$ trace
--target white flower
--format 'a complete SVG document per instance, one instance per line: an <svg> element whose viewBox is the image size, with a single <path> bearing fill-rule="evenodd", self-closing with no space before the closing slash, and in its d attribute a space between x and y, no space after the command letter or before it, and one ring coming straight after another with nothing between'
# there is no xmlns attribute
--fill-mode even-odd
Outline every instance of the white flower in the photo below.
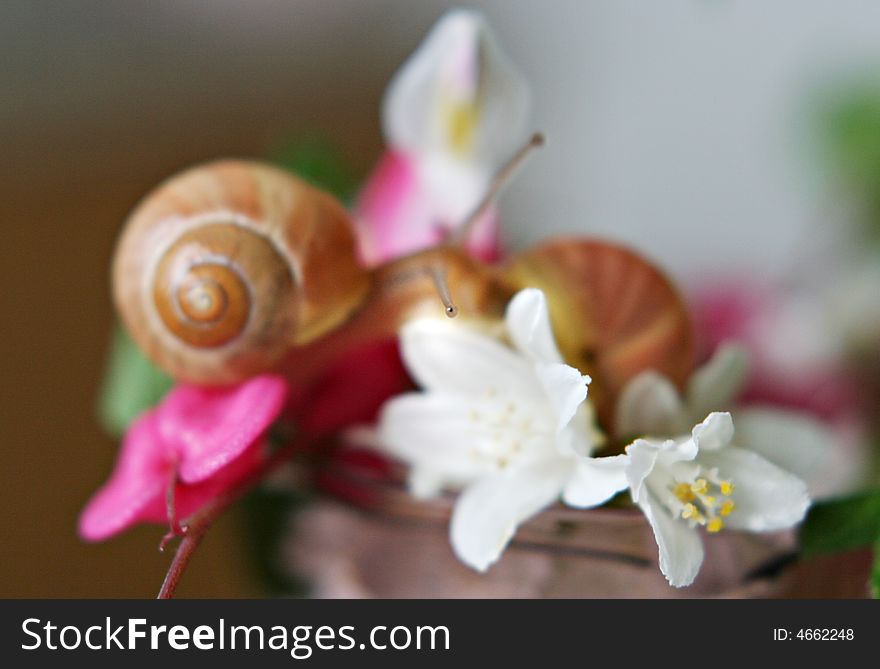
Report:
<svg viewBox="0 0 880 669"><path fill-rule="evenodd" d="M454 221L462 218L483 194L494 171L523 142L529 111L529 95L527 85L505 56L481 14L473 10L455 9L444 15L419 47L392 79L383 101L383 126L388 144L410 156L417 157L416 166L437 205L451 201L456 211L448 212Z"/></svg>
<svg viewBox="0 0 880 669"><path fill-rule="evenodd" d="M609 487L629 487L632 499L642 509L654 532L660 550L660 567L671 584L679 587L692 583L703 560L703 547L696 529L699 524L714 533L726 527L757 532L783 529L800 522L809 504L808 486L800 479L821 464L828 464L830 432L815 420L790 412L763 408L737 411L738 434L735 439L732 415L715 411L729 408L742 388L747 372L747 355L739 346L728 344L721 346L711 360L691 377L683 398L670 380L654 372L644 372L631 381L622 392L617 406L616 433L621 438L639 437L626 448L626 457L592 459L591 464ZM603 502L605 491L598 491L595 505ZM708 418L690 428L708 414Z"/></svg>
<svg viewBox="0 0 880 669"><path fill-rule="evenodd" d="M464 489L455 503L450 532L453 549L462 561L481 572L497 561L519 524L561 498L576 506L592 486L593 467L583 466L593 447L592 417L586 401L589 378L563 362L553 337L545 297L540 290L526 289L517 294L508 305L505 322L511 346L452 321L420 320L404 326L401 336L403 358L410 372L425 392L408 394L390 400L381 411L378 440L391 453L411 464L410 486L416 496L434 495L444 488Z"/></svg>
<svg viewBox="0 0 880 669"><path fill-rule="evenodd" d="M617 405L615 433L621 438L647 437L658 438L674 438L687 434L691 427L713 411L730 410L743 387L747 376L748 361L746 352L739 345L728 343L720 346L711 360L693 374L682 397L671 381L656 372L648 371L638 375L624 387ZM736 445L757 453L770 462L792 472L807 482L812 498L822 498L848 489L855 476L846 454L834 446L841 438L815 418L798 412L767 407L735 409L733 413L737 427Z"/></svg>
<svg viewBox="0 0 880 669"><path fill-rule="evenodd" d="M693 428L689 437L674 439L637 439L627 447L625 456L591 460L590 465L605 487L597 487L595 504L601 503L607 490L629 488L632 499L642 510L651 526L659 548L660 569L672 586L681 587L692 583L703 561L704 553L697 527L702 526L712 534L726 527L754 532L776 531L792 526L802 520L809 503L806 485L797 477L772 464L754 452L731 445L734 432L733 422L729 413L714 412Z"/></svg>
<svg viewBox="0 0 880 669"><path fill-rule="evenodd" d="M631 380L623 389L617 404L615 433L621 438L641 436L664 437L673 437L687 433L693 425L712 411L727 410L741 390L747 375L747 353L740 347L733 344L724 344L719 347L712 359L691 376L683 398L671 381L654 371L643 372Z"/></svg>

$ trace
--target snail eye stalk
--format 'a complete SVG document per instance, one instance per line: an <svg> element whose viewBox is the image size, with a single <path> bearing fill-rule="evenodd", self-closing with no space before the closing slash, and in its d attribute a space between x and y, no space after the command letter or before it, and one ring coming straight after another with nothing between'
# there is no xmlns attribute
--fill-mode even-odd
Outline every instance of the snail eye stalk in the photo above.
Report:
<svg viewBox="0 0 880 669"><path fill-rule="evenodd" d="M446 268L436 266L429 269L429 271L438 294L445 308L445 313L449 318L453 318L457 316L459 311L452 298L449 287L446 274Z"/></svg>
<svg viewBox="0 0 880 669"><path fill-rule="evenodd" d="M486 193L474 209L464 220L461 224L450 232L444 243L451 245L462 245L467 240L475 225L491 206L503 188L507 185L518 168L523 165L525 161L532 151L545 143L545 139L542 133L534 133L530 138L500 169L493 178Z"/></svg>

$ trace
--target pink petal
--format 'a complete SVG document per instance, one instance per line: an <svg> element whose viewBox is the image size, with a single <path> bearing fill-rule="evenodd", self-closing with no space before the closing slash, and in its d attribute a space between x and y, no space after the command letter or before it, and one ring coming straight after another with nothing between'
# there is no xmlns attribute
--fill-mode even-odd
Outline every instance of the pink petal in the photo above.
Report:
<svg viewBox="0 0 880 669"><path fill-rule="evenodd" d="M856 383L835 360L804 359L797 368L781 364L775 357L768 336L777 334L772 321L785 306L786 294L780 286L757 283L743 276L703 283L691 296L691 310L699 348L698 359L707 359L721 342L732 340L745 346L750 355L750 372L748 384L738 400L741 404L757 406L768 405L809 412L823 419L834 419L847 415L857 404L859 395Z"/></svg>
<svg viewBox="0 0 880 669"><path fill-rule="evenodd" d="M449 231L462 221L445 220L444 215L430 207L425 183L420 183L415 164L416 159L398 151L389 151L382 158L359 195L355 209L359 227L361 259L368 265L374 265L433 246L441 241ZM472 255L486 261L495 261L499 256L499 229L497 215L493 209L475 225L467 246Z"/></svg>
<svg viewBox="0 0 880 669"><path fill-rule="evenodd" d="M770 310L774 308L775 295L769 287L753 285L747 278L738 277L727 280L704 282L690 296L692 316L696 333L700 359L708 359L716 348L724 341L735 340L745 345L754 353L761 343L753 336L754 324Z"/></svg>
<svg viewBox="0 0 880 669"><path fill-rule="evenodd" d="M262 442L256 442L227 465L218 470L208 478L198 483L192 484L180 483L175 490L175 498L176 512L179 520L185 520L201 509L205 505L233 487L262 462L265 455L265 450ZM163 510L162 521L167 520Z"/></svg>
<svg viewBox="0 0 880 669"><path fill-rule="evenodd" d="M117 464L109 480L91 499L81 514L79 521L79 533L85 539L92 541L103 540L139 522L146 521L162 522L165 518L165 492L171 475L173 456L166 448L159 434L157 412L156 408L147 412L134 421L127 431Z"/></svg>
<svg viewBox="0 0 880 669"><path fill-rule="evenodd" d="M357 216L361 238L360 254L365 264L374 265L402 254L403 245L396 237L407 230L399 230L401 223L406 217L407 210L412 208L412 194L415 190L415 173L409 159L401 152L389 151L384 154L366 182L359 195L356 207ZM416 219L409 228L420 228L424 225Z"/></svg>
<svg viewBox="0 0 880 669"><path fill-rule="evenodd" d="M287 394L287 382L280 376L262 375L235 386L216 388L181 385L175 388L163 401L159 409L159 430L162 437L179 457L179 473L181 481L191 484L203 481L232 461L261 439L264 434L283 409Z"/></svg>
<svg viewBox="0 0 880 669"><path fill-rule="evenodd" d="M739 399L741 405L754 406L772 406L810 413L823 420L835 420L847 417L859 406L860 390L856 381L840 371L830 367L808 370L795 374L785 374L770 367L760 367L754 370L748 385Z"/></svg>
<svg viewBox="0 0 880 669"><path fill-rule="evenodd" d="M375 344L343 354L309 391L304 394L302 403L297 407L297 414L300 425L305 432L313 436L323 436L356 424L371 422L384 402L392 396L410 389L414 386L402 364L396 339Z"/></svg>

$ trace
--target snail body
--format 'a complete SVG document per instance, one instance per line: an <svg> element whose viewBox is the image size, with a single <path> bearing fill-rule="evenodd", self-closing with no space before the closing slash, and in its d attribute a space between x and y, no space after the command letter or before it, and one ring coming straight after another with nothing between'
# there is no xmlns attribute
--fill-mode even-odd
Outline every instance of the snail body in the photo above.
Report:
<svg viewBox="0 0 880 669"><path fill-rule="evenodd" d="M440 273L464 318L500 319L512 294L530 285L546 291L560 349L568 363L594 376L591 391L602 424L611 426L616 398L625 383L643 370L654 369L683 385L692 365L690 326L682 300L663 274L635 253L614 244L586 239L559 239L528 250L495 267L473 260L460 244L442 244L368 270L357 263L355 229L343 207L329 195L280 169L247 161L221 161L190 169L162 184L133 211L120 240L112 269L115 304L137 344L156 364L178 380L207 385L229 384L266 371L278 371L303 388L345 351L394 337L402 324L422 313L440 311L435 278Z"/></svg>

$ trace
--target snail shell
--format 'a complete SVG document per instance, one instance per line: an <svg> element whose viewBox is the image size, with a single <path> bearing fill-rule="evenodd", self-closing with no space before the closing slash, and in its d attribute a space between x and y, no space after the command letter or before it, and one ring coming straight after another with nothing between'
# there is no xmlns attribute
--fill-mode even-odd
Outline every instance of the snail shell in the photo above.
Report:
<svg viewBox="0 0 880 669"><path fill-rule="evenodd" d="M591 375L590 398L597 407L600 423L608 430L613 424L613 415L618 396L626 383L642 371L654 370L667 377L681 389L691 373L694 357L691 326L686 306L671 282L655 267L636 253L611 243L593 240L559 239L529 250L511 260L501 271L519 287L531 286L541 288L547 293L555 332L561 353L568 363Z"/></svg>
<svg viewBox="0 0 880 669"><path fill-rule="evenodd" d="M226 384L272 368L288 348L312 341L337 325L360 303L370 286L369 274L357 264L355 233L344 208L331 197L286 172L266 165L243 161L220 161L193 168L169 179L144 199L129 219L118 244L113 266L114 299L119 313L138 345L152 360L176 379L205 384Z"/></svg>

